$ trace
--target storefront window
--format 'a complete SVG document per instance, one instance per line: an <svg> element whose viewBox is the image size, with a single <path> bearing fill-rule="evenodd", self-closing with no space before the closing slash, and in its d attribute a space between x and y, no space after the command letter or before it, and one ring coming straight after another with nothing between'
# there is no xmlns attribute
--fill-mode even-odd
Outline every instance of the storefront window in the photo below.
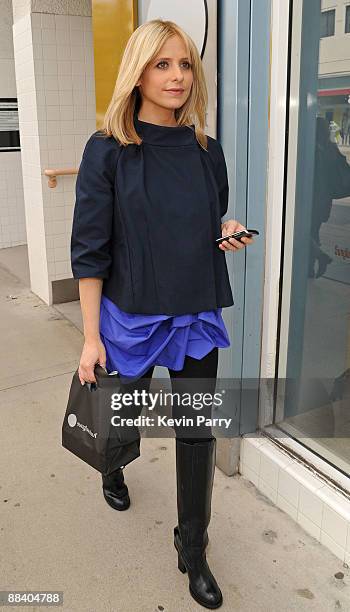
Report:
<svg viewBox="0 0 350 612"><path fill-rule="evenodd" d="M346 0L337 0L333 13L336 26L333 37L325 33L325 9L327 4L318 0L294 0L292 24L288 161L286 171L286 188L281 318L278 359L278 390L275 407L275 424L281 429L311 448L346 473L350 472L350 218L350 72L349 40L345 32Z"/></svg>

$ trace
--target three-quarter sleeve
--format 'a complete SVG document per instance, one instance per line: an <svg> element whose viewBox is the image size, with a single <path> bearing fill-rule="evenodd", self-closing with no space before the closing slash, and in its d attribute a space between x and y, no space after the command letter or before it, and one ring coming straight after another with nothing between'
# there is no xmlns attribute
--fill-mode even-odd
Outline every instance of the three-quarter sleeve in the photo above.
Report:
<svg viewBox="0 0 350 612"><path fill-rule="evenodd" d="M228 207L229 193L229 189L227 169L226 163L222 147L219 141L217 141L217 151L218 159L216 169L216 176L218 185L220 205L220 216L222 217L226 214Z"/></svg>
<svg viewBox="0 0 350 612"><path fill-rule="evenodd" d="M114 194L114 180L118 147L116 142L112 143L94 133L86 143L77 177L75 192L76 197L73 218L71 238L71 266L74 279L92 277L107 279L112 261L111 250L111 243L113 224Z"/></svg>

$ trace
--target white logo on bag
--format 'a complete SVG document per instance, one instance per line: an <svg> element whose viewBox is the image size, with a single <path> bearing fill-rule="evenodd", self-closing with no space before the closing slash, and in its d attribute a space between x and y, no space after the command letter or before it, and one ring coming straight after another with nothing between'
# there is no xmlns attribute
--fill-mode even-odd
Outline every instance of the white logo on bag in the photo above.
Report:
<svg viewBox="0 0 350 612"><path fill-rule="evenodd" d="M98 434L96 431L96 433L92 433L90 429L85 425L81 424L77 419L76 415L72 413L71 412L68 416L68 423L70 427L73 427L77 425L79 427L84 431L85 431L92 437L96 438Z"/></svg>
<svg viewBox="0 0 350 612"><path fill-rule="evenodd" d="M72 413L68 415L68 423L70 427L74 427L77 423L77 418L75 414Z"/></svg>

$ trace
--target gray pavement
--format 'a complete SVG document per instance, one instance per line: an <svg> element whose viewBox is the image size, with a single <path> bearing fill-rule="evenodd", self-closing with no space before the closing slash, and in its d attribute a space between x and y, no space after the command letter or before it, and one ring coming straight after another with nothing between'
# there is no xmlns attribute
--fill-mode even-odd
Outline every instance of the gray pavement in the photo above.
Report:
<svg viewBox="0 0 350 612"><path fill-rule="evenodd" d="M130 490L131 506L126 512L116 512L108 506L102 496L100 474L61 447L61 429L72 375L79 361L83 338L78 328L61 313L70 311L72 320L79 320L79 303L50 308L29 290L24 274L10 272L10 250L6 248L0 258L0 326L2 342L0 385L1 408L0 547L0 590L64 590L64 610L71 612L157 612L194 611L204 609L193 600L188 591L188 577L179 572L172 537L173 527L176 523L176 493L174 440L143 438L141 442L141 456L125 469L125 477ZM329 551L305 532L287 515L278 509L248 481L239 475L229 478L216 468L207 558L225 596L222 610L253 611L316 611L350 610L350 570ZM29 610L43 609L31 606Z"/></svg>

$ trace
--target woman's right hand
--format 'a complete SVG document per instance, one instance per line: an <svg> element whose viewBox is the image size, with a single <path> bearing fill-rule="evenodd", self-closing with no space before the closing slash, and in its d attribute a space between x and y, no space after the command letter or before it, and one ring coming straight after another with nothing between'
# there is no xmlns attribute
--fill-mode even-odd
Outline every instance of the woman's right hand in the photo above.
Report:
<svg viewBox="0 0 350 612"><path fill-rule="evenodd" d="M106 351L103 343L100 338L96 338L96 340L85 340L80 360L78 371L79 378L82 385L86 382L92 383L96 383L96 380L94 372L95 365L97 363L104 368L106 367Z"/></svg>

